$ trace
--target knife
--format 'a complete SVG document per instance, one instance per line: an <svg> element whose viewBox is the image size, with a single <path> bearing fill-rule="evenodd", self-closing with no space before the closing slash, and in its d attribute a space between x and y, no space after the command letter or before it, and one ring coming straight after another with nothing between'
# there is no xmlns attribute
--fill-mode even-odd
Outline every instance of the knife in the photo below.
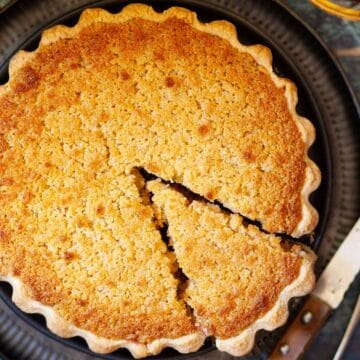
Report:
<svg viewBox="0 0 360 360"><path fill-rule="evenodd" d="M271 354L269 359L274 360L291 360L300 359L319 331L332 311L338 307L342 300L346 291L354 279L360 268L360 218L356 223L335 254L321 275L314 290L307 299L302 309L286 331Z"/></svg>

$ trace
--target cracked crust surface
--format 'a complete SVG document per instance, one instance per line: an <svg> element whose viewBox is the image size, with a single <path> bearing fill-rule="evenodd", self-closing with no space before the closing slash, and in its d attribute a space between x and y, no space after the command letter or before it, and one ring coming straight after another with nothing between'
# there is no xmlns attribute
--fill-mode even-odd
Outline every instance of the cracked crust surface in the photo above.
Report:
<svg viewBox="0 0 360 360"><path fill-rule="evenodd" d="M272 330L284 324L288 316L288 301L293 297L305 295L312 290L315 282L313 268L316 256L309 248L281 240L281 238L261 232L258 228L251 225L245 226L240 215L226 213L217 206L195 200L190 201L178 191L158 181L151 181L146 186L152 195L152 200L160 223L165 222L168 226L168 235L179 265L189 280L184 295L185 301L194 309L194 313L205 335L216 337L216 347L235 356L244 355L252 349L256 332L261 329Z"/></svg>
<svg viewBox="0 0 360 360"><path fill-rule="evenodd" d="M119 347L127 347L137 357L158 353L164 346L171 346L183 352L196 350L205 339L176 294L178 283L174 276L174 260L168 253L152 220L153 213L143 201L133 169L139 166L167 180L177 181L210 200L218 200L231 209L261 222L266 230L299 236L312 231L317 221L317 214L307 197L319 185L319 170L307 156L307 151L314 139L314 130L309 121L296 115L297 90L290 81L278 77L272 72L270 51L261 45L246 47L239 44L233 25L223 21L201 24L193 13L181 8L172 8L160 14L143 5L131 5L114 15L99 9L86 10L75 27L56 26L44 32L38 49L30 53L22 51L15 55L9 66L10 80L0 90L0 276L14 285L14 300L24 311L44 313L52 331L62 336L77 334L84 337L95 352L109 352ZM133 286L140 295L138 302L132 300ZM126 269L127 264L133 264L133 272Z"/></svg>

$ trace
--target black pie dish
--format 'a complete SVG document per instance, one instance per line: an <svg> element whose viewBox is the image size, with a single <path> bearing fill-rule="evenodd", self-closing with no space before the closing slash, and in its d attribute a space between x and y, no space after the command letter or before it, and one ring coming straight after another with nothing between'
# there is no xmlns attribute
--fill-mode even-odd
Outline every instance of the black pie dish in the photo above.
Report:
<svg viewBox="0 0 360 360"><path fill-rule="evenodd" d="M259 43L267 46L272 50L274 71L279 75L287 77L297 84L299 96L298 113L310 119L316 128L317 138L309 153L322 172L322 182L318 190L312 194L311 201L319 212L320 221L313 235L312 247L318 254L317 275L329 260L360 212L360 134L359 105L340 66L333 55L318 36L292 12L278 1L258 0L249 1L241 0L181 0L175 1L156 0L144 2L161 11L172 6L182 6L196 12L202 22L225 19L237 26L239 41L246 45ZM82 10L88 7L101 7L115 13L131 1L115 1L111 0L95 1L76 1L42 1L42 5L47 2L48 7L43 7L44 19L31 29L29 17L21 26L29 28L16 41L7 35L14 21L0 23L0 34L5 34L7 42L0 51L0 83L5 83L8 78L7 69L9 58L19 49L33 50L37 47L41 32L46 28L56 24L75 25ZM89 350L84 340L79 338L63 339L47 330L43 316L23 313L11 301L11 288L8 284L0 283L0 297L17 316L40 333L46 336L58 351L79 358L128 359L132 357L127 350L121 349L113 353L104 355L96 355ZM209 339L198 352L184 355L167 348L155 358L184 359L188 358L207 359L230 358L230 356L220 354ZM270 333L261 330L257 335L254 350L247 358L263 358L269 353L279 337L283 328ZM36 0L22 2L2 16L13 16L21 21L21 15L30 15L41 2ZM290 319L295 315L300 301L293 301L290 307L291 311ZM29 336L27 330L21 329L23 342ZM303 237L300 241L309 243L309 237ZM23 13L14 13L17 6ZM36 335L31 341L39 341ZM71 9L68 13L63 9Z"/></svg>

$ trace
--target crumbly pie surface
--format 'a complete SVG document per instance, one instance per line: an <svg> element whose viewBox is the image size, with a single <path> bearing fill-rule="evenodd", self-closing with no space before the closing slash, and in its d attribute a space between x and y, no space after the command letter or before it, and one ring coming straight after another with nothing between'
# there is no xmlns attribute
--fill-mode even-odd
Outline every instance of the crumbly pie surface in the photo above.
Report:
<svg viewBox="0 0 360 360"><path fill-rule="evenodd" d="M44 32L38 49L33 52L18 52L10 62L8 83L0 88L0 279L10 282L14 289L13 301L25 311L43 313L50 329L61 336L83 336L93 351L105 353L126 346L136 358L156 354L168 345L182 352L196 351L208 335L215 336L219 348L238 355L250 350L256 329L271 329L283 323L287 316L287 300L310 292L314 281L312 266L314 259L309 250L296 245L282 245L278 237L267 235L253 226L243 227L241 215L232 215L209 204L188 201L181 193L157 182L146 185L138 169L142 168L164 180L181 184L210 201L218 201L233 212L261 222L264 229L272 233L285 233L296 237L311 232L317 223L317 214L307 197L319 185L320 172L306 153L315 137L311 123L296 114L296 89L290 81L279 78L272 72L270 51L262 46L244 46L239 43L233 26L223 20L202 25L191 11L174 7L160 14L144 5L129 5L116 15L97 9L86 10L75 27L56 26ZM169 251L159 232L159 217L167 222L175 251ZM247 288L242 287L249 270L262 288L254 299L255 283ZM179 266L190 279L186 290L176 274ZM208 286L212 273L222 279L213 288ZM207 246L207 258L196 258L200 250ZM223 263L216 260L224 250L229 258ZM224 289L224 297L217 297L218 285ZM262 276L269 269L275 272L272 277ZM217 321L225 316L227 321L220 326ZM188 259L193 257L197 265L192 267ZM153 192L154 205L150 200L149 190ZM193 248L182 249L189 241Z"/></svg>
<svg viewBox="0 0 360 360"><path fill-rule="evenodd" d="M216 205L203 203L197 200L190 201L179 192L157 181L151 181L146 187L153 194L152 198L160 224L166 223L168 227L168 235L179 265L188 279L183 298L191 306L204 333L215 337L218 348L236 355L241 355L251 350L256 329L272 330L287 319L287 303L293 292L297 291L299 296L307 293L312 289L314 278L311 268L315 259L313 253L307 247L284 242L278 237L266 234L253 225L245 225L240 215L226 213Z"/></svg>

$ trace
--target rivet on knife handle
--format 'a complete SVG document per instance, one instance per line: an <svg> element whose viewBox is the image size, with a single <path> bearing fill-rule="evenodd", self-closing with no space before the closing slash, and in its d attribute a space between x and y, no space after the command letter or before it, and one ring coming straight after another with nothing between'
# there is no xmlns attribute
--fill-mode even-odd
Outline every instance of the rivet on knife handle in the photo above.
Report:
<svg viewBox="0 0 360 360"><path fill-rule="evenodd" d="M314 339L325 321L328 317L331 311L331 307L321 300L311 294L306 301L301 311L289 327L271 354L269 359L277 359L290 360L300 359L309 345Z"/></svg>

